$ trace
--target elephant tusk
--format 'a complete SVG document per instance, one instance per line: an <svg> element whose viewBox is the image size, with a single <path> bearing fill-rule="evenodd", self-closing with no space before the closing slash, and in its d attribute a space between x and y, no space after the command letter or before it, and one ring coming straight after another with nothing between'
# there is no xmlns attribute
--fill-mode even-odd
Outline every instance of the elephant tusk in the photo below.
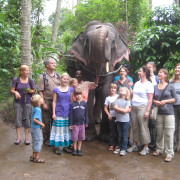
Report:
<svg viewBox="0 0 180 180"><path fill-rule="evenodd" d="M106 71L108 74L109 70L109 62L107 62L106 65Z"/></svg>

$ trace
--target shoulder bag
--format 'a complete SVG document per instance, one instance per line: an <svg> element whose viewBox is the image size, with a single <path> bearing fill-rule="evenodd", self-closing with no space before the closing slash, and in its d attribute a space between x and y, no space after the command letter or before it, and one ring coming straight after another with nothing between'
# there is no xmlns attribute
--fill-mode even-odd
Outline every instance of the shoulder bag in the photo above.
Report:
<svg viewBox="0 0 180 180"><path fill-rule="evenodd" d="M152 120L156 120L157 118L158 111L158 107L154 105L151 109L150 114L150 119ZM169 84L167 84L167 85L164 89L160 97L159 101L161 101L161 99L163 95Z"/></svg>

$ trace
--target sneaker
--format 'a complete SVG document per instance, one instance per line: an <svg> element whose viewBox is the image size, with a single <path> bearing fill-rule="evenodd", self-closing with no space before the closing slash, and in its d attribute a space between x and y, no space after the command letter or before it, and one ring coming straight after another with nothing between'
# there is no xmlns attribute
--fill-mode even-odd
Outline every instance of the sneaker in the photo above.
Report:
<svg viewBox="0 0 180 180"><path fill-rule="evenodd" d="M120 153L120 149L119 148L117 149L113 152L115 154L119 154Z"/></svg>
<svg viewBox="0 0 180 180"><path fill-rule="evenodd" d="M29 139L25 139L24 144L26 145L30 145L30 143Z"/></svg>
<svg viewBox="0 0 180 180"><path fill-rule="evenodd" d="M73 150L72 155L77 155L77 150Z"/></svg>
<svg viewBox="0 0 180 180"><path fill-rule="evenodd" d="M82 156L83 155L82 150L78 150L77 154L79 155L77 156Z"/></svg>
<svg viewBox="0 0 180 180"><path fill-rule="evenodd" d="M121 156L123 156L127 154L128 153L124 150L121 150L120 153Z"/></svg>
<svg viewBox="0 0 180 180"><path fill-rule="evenodd" d="M143 155L147 155L149 152L149 148L148 147L144 147L143 150L138 154Z"/></svg>
<svg viewBox="0 0 180 180"><path fill-rule="evenodd" d="M138 150L137 146L133 145L131 147L127 149L127 152L134 152L138 151Z"/></svg>
<svg viewBox="0 0 180 180"><path fill-rule="evenodd" d="M21 139L15 139L17 140L13 143L16 145L19 145L21 141Z"/></svg>

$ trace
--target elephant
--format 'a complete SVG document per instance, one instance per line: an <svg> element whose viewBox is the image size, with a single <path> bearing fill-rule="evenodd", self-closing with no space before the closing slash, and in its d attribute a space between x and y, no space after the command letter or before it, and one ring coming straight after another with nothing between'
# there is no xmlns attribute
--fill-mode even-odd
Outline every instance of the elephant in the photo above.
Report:
<svg viewBox="0 0 180 180"><path fill-rule="evenodd" d="M84 32L82 32L75 38L69 51L69 55L73 56L77 61L75 66L71 67L70 62L67 66L67 70L72 77L75 73L74 70L80 67L83 72L84 80L93 81L99 86L96 89L89 92L88 104L89 122L89 126L86 132L86 139L90 141L97 137L95 127L95 121L100 122L100 131L99 138L104 141L108 141L109 125L109 121L107 116L104 110L104 105L105 99L108 95L109 87L110 83L113 81L115 66L118 62L122 61L124 58L129 61L129 55L130 51L127 45L118 33L115 27L110 23L102 23L98 21L90 21L85 28ZM94 103L94 99L96 100Z"/></svg>

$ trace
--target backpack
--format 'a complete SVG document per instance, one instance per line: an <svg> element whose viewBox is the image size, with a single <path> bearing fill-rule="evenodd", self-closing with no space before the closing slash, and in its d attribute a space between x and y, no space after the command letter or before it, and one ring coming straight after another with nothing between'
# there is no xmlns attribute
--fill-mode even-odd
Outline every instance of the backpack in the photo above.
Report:
<svg viewBox="0 0 180 180"><path fill-rule="evenodd" d="M28 82L32 90L32 79L28 77ZM15 91L19 83L20 79L20 77L17 77L16 85L15 86Z"/></svg>
<svg viewBox="0 0 180 180"><path fill-rule="evenodd" d="M43 77L44 85L45 88L45 82L47 82L46 84L47 84L46 86L48 90L48 80L47 78L46 80L46 73L43 73ZM60 74L56 72L55 73L57 77L58 80L60 78Z"/></svg>
<svg viewBox="0 0 180 180"><path fill-rule="evenodd" d="M157 83L158 85L159 83L159 81L157 75L155 75L155 79Z"/></svg>

